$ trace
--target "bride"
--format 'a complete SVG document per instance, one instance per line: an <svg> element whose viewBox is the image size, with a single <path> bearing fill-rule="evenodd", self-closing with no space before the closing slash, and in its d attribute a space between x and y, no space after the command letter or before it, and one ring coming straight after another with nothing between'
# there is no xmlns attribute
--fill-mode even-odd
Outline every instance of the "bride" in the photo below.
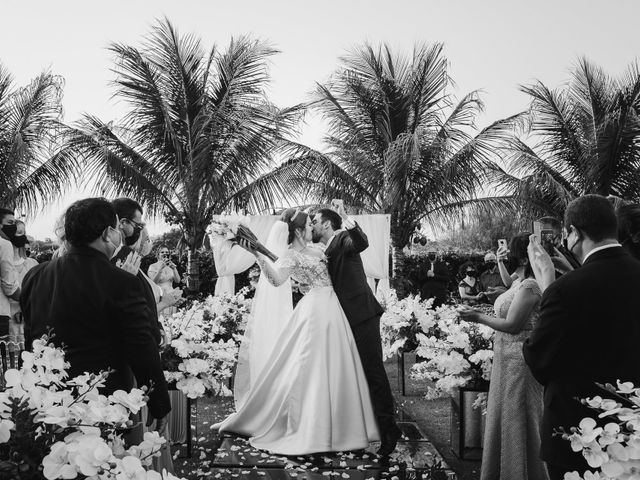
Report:
<svg viewBox="0 0 640 480"><path fill-rule="evenodd" d="M300 455L324 452L366 449L370 442L380 440L366 380L351 329L331 284L324 255L320 249L308 246L312 235L311 219L306 213L295 209L287 209L271 230L267 247L281 256L275 264L245 244L240 245L255 255L262 272L240 353L234 390L236 412L214 427L221 432L231 432L249 437L251 446L281 455ZM311 289L291 312L291 289L287 279L291 277Z"/></svg>

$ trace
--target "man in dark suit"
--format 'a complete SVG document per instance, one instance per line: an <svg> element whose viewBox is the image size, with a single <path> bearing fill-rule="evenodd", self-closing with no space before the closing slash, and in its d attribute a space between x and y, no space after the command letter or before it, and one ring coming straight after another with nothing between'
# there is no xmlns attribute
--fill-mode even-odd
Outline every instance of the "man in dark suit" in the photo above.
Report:
<svg viewBox="0 0 640 480"><path fill-rule="evenodd" d="M427 257L429 261L426 270L422 270L417 273L418 280L422 282L420 289L420 293L423 300L434 299L433 306L438 307L442 305L447 299L448 293L449 273L447 265L443 261L439 259L435 250L429 250Z"/></svg>
<svg viewBox="0 0 640 480"><path fill-rule="evenodd" d="M134 273L138 277L140 284L144 291L148 306L151 313L150 320L153 329L154 337L159 345L164 341L164 331L158 319L158 303L154 294L150 281L139 267L140 263L140 257L132 248L138 241L145 224L142 220L143 209L137 201L125 197L121 197L112 201L111 203L115 210L118 217L118 228L124 241L111 260L112 264L119 265L127 262L135 265L130 273ZM160 302L167 299L159 298Z"/></svg>
<svg viewBox="0 0 640 480"><path fill-rule="evenodd" d="M360 253L368 247L368 239L358 225L349 219L341 203L337 212L329 209L320 209L312 219L314 242L320 241L326 244L325 254L328 259L328 269L336 294L350 324L357 346L370 391L373 406L382 440L378 455L387 456L395 449L397 442L402 435L395 421L393 398L384 366L380 333L380 318L383 310L368 285ZM343 222L347 230L342 230Z"/></svg>
<svg viewBox="0 0 640 480"><path fill-rule="evenodd" d="M612 206L606 198L598 195L586 195L571 202L564 213L568 248L582 263L581 267L560 277L545 290L541 303L539 321L523 348L525 359L535 377L545 388L541 457L546 461L552 479L562 479L565 472L576 470L581 474L589 468L582 455L571 450L570 443L559 436L553 436L554 429L578 426L582 418L595 415L594 411L581 404L578 399L605 394L594 383L615 383L618 379L640 385L640 364L637 359L637 346L640 342L640 294L640 263L623 250L616 239L617 231L616 217Z"/></svg>
<svg viewBox="0 0 640 480"><path fill-rule="evenodd" d="M133 275L111 264L109 260L121 243L121 236L117 228L118 218L112 205L104 198L89 198L72 203L65 215L65 235L70 247L66 254L32 269L25 277L20 301L24 318L26 348L30 349L33 340L53 329L53 344L64 345L72 377L87 372L92 373L112 369L102 393L109 394L119 389L128 391L133 387L134 376L139 386L152 386L148 404L151 420L156 419L155 429L162 432L171 406L158 348L150 322L152 315L139 280Z"/></svg>

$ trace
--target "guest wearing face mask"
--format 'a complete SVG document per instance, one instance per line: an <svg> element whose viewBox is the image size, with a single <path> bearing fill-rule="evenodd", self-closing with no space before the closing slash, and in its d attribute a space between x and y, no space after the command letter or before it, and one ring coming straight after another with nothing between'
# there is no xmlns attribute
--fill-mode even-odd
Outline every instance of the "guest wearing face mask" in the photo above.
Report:
<svg viewBox="0 0 640 480"><path fill-rule="evenodd" d="M10 300L19 300L21 291L19 278L14 263L14 253L12 241L16 235L17 228L13 211L5 208L0 208L0 340L5 340L9 333L9 325L11 314Z"/></svg>
<svg viewBox="0 0 640 480"><path fill-rule="evenodd" d="M14 258L13 262L17 273L20 284L28 271L39 264L36 260L27 256L25 247L27 243L26 231L24 222L18 220L15 222L16 228L16 234L12 240L14 254ZM9 340L14 348L19 345L22 350L24 347L24 329L19 301L10 299L11 314L11 318L9 322Z"/></svg>
<svg viewBox="0 0 640 480"><path fill-rule="evenodd" d="M464 276L458 285L459 289L459 294L463 302L474 305L480 302L485 297L484 293L480 292L479 286L479 282L477 278L478 273L475 264L469 260L461 266L460 271Z"/></svg>
<svg viewBox="0 0 640 480"><path fill-rule="evenodd" d="M497 297L506 291L506 287L502 280L500 271L498 269L496 254L489 252L484 256L484 271L480 274L479 281L479 285L480 291L484 293L487 302L493 305Z"/></svg>
<svg viewBox="0 0 640 480"><path fill-rule="evenodd" d="M589 194L577 198L569 203L565 211L564 223L567 248L580 262L581 266L556 280L552 260L534 236L530 241L529 260L544 292L541 302L539 320L523 348L524 358L534 376L544 387L544 411L542 435L542 457L547 463L552 480L563 479L566 472L577 471L581 474L590 468L582 453L573 451L570 444L555 433L558 429L578 426L583 417L594 417L594 411L578 399L609 396L598 384L614 384L619 381L640 385L640 364L637 358L637 346L640 342L638 315L640 308L640 264L617 241L619 226L613 205L604 196Z"/></svg>
<svg viewBox="0 0 640 480"><path fill-rule="evenodd" d="M434 299L433 306L437 307L441 305L447 300L448 294L448 289L449 275L447 265L443 261L438 258L437 251L430 250L427 256L428 260L427 269L420 272L419 279L422 283L420 290L422 300Z"/></svg>
<svg viewBox="0 0 640 480"><path fill-rule="evenodd" d="M160 346L166 346L170 341L168 334L164 329L160 320L160 312L174 305L182 296L182 290L176 289L166 292L156 284L139 268L141 256L149 252L150 244L145 224L142 219L143 212L140 204L130 198L122 197L111 202L119 218L118 226L123 240L113 257L112 262L137 276L146 293L146 297L149 308L153 313L152 322L152 328ZM173 472L173 466L170 446L167 442L160 451L160 456L153 459L154 469L160 472L164 469L171 473ZM172 427L175 423L175 415L169 414L167 418L167 423L162 433L167 439L173 439ZM176 413L182 409L172 401ZM144 408L142 414L143 420L147 412ZM179 422L184 423L182 415Z"/></svg>
<svg viewBox="0 0 640 480"><path fill-rule="evenodd" d="M118 229L123 239L112 259L112 263L123 268L138 277L145 291L149 307L155 317L152 321L156 338L159 344L164 344L166 340L165 333L158 319L158 313L166 308L175 304L181 296L182 291L174 291L165 295L161 288L154 283L139 267L141 258L139 253L134 250L140 239L142 232L146 225L142 220L143 211L139 203L129 198L121 197L111 202L119 218Z"/></svg>
<svg viewBox="0 0 640 480"><path fill-rule="evenodd" d="M58 346L65 345L66 360L70 363L69 376L112 370L100 392L106 396L117 390L130 391L136 379L138 387L154 385L149 394L148 408L151 413L148 424L160 432L165 431L166 417L171 407L157 342L154 338L149 319L151 315L142 286L136 277L111 264L109 260L121 242L117 216L110 202L103 198L87 198L73 203L65 213L65 238L69 245L68 251L54 260L40 264L29 271L24 278L20 305L23 313L25 333L25 349L30 350L33 341L53 329L52 343Z"/></svg>

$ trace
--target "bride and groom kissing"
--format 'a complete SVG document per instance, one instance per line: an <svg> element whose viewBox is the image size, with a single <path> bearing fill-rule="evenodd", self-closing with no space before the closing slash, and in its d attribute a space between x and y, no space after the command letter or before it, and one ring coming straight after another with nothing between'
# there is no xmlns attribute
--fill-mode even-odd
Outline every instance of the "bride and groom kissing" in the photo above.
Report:
<svg viewBox="0 0 640 480"><path fill-rule="evenodd" d="M297 209L287 209L272 228L266 246L280 258L274 263L261 254L247 241L239 241L239 245L255 255L262 272L257 288L239 357L234 388L235 412L214 427L221 432L229 432L248 437L253 447L282 455L302 455L327 452L363 450L375 441L382 441L377 454L386 457L393 451L402 435L395 421L393 397L384 367L380 334L380 317L383 311L368 285L360 253L368 247L367 237L360 227L348 217L341 202L335 202L335 209L321 209L313 217ZM305 285L308 291L296 307L292 308L290 277ZM310 241L325 243L324 252Z"/></svg>

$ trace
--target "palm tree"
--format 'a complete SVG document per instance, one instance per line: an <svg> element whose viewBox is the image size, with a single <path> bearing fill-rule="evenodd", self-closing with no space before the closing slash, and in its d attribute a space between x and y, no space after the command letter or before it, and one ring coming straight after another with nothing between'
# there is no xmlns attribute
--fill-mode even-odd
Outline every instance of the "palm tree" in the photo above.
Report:
<svg viewBox="0 0 640 480"><path fill-rule="evenodd" d="M494 155L494 145L507 135L518 116L494 123L475 135L475 117L484 108L477 91L471 92L455 103L446 91L452 83L447 73L447 63L440 44L416 46L411 57L394 56L387 45L376 49L368 45L356 49L342 60L341 66L326 85L318 84L314 105L329 123L329 132L325 138L328 148L325 155L300 148L296 156L273 172L285 176L289 188L300 195L311 194L325 201L332 197L343 197L345 201L366 211L391 214L394 277L398 280L403 271L404 258L403 249L423 219L433 223L452 218L471 204L490 206L508 200L485 198L479 203L476 193L494 170L487 167ZM403 288L396 280L396 288Z"/></svg>
<svg viewBox="0 0 640 480"><path fill-rule="evenodd" d="M56 149L56 135L59 131L62 112L63 79L48 72L44 72L30 82L27 86L20 88L14 87L12 77L4 66L0 64L0 206L19 208L22 212L34 213L41 209L42 205L57 198L75 179L76 163L66 152Z"/></svg>
<svg viewBox="0 0 640 480"><path fill-rule="evenodd" d="M577 196L589 193L618 196L640 202L640 71L636 62L630 65L625 75L618 79L612 78L601 69L583 58L578 63L567 86L553 91L539 81L530 86L521 87L522 91L531 96L528 131L538 142L533 148L515 136L505 146L505 170L500 172L504 195L516 199L528 216L550 215L562 218L567 203Z"/></svg>
<svg viewBox="0 0 640 480"><path fill-rule="evenodd" d="M232 40L225 52L214 47L206 53L199 39L191 35L181 36L167 19L157 23L142 49L114 43L109 48L115 56L116 97L128 104L129 112L121 124L113 125L87 114L68 132L67 145L83 159L90 178L104 195L126 195L141 201L151 215L163 214L170 223L179 225L194 257L202 245L206 229L214 215L228 210L247 209L259 211L272 205L283 193L276 178L263 183L260 176L270 169L274 152L292 129L301 109L297 107L280 110L266 100L265 89L268 82L267 60L277 52L265 43L244 37Z"/></svg>

